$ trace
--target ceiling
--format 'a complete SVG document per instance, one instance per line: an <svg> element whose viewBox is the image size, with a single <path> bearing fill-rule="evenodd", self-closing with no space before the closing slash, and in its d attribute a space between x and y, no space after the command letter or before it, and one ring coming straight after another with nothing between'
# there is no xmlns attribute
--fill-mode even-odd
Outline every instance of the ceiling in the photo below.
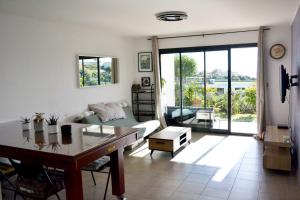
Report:
<svg viewBox="0 0 300 200"><path fill-rule="evenodd" d="M257 27L262 25L269 26L291 23L295 15L299 5L300 0L0 0L0 12L24 16L32 17L40 19L68 23L73 23L98 27L130 36L171 35L175 34L218 31L222 30L241 29ZM189 16L187 20L176 22L165 22L156 20L155 14L162 11L169 11L174 10L185 11Z"/></svg>

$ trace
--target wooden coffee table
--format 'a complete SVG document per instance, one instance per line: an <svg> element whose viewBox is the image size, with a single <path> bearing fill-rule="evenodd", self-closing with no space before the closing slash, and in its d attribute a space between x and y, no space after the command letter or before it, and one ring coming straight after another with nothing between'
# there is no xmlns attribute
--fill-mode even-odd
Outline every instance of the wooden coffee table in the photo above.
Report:
<svg viewBox="0 0 300 200"><path fill-rule="evenodd" d="M156 150L170 152L173 158L175 152L182 147L188 143L190 143L191 137L191 128L185 127L180 127L170 126L154 134L149 137L149 149L151 149L151 153L150 155L152 156L154 150Z"/></svg>

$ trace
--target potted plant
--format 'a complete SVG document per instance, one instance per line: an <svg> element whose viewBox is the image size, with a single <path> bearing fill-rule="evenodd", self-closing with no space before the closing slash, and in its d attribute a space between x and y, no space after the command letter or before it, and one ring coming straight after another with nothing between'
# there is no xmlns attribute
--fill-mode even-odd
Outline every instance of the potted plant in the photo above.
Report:
<svg viewBox="0 0 300 200"><path fill-rule="evenodd" d="M36 132L38 133L34 134L35 140L35 145L36 143L35 147L39 149L40 150L41 150L45 147L43 146L47 146L45 144L45 140L44 133L40 131L41 132Z"/></svg>
<svg viewBox="0 0 300 200"><path fill-rule="evenodd" d="M58 148L60 148L60 146L58 138L58 134L56 133L52 134L48 133L48 135L49 145L47 146L51 146L51 147L53 151L53 152L57 152Z"/></svg>
<svg viewBox="0 0 300 200"><path fill-rule="evenodd" d="M30 130L31 126L30 128L30 121L31 119L27 117L22 117L21 120L22 125L22 129L23 131L27 131Z"/></svg>
<svg viewBox="0 0 300 200"><path fill-rule="evenodd" d="M43 118L44 113L35 113L35 117L33 121L34 121L34 126L35 132L43 132L43 130L44 116Z"/></svg>
<svg viewBox="0 0 300 200"><path fill-rule="evenodd" d="M57 124L59 117L57 117L54 115L49 115L51 116L47 119L46 120L46 121L48 125L48 133L57 133L58 131L58 126Z"/></svg>

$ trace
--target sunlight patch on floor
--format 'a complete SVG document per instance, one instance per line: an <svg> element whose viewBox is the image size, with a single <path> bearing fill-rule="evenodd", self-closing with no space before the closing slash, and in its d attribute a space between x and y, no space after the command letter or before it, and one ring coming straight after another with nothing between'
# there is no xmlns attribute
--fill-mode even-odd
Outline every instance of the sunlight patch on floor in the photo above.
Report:
<svg viewBox="0 0 300 200"><path fill-rule="evenodd" d="M171 161L176 162L190 164L194 163L198 160L206 153L226 137L222 136L218 136L206 135L195 142L188 145L171 160Z"/></svg>
<svg viewBox="0 0 300 200"><path fill-rule="evenodd" d="M218 169L216 173L213 177L212 180L217 181L222 181L236 164L241 160L245 153L253 142L253 138L249 137L237 136L229 136L219 144L211 151L197 162L197 165L207 166L219 168Z"/></svg>
<svg viewBox="0 0 300 200"><path fill-rule="evenodd" d="M131 153L130 152L129 156L138 157L144 157L148 155L149 153L150 155L151 150L149 150L148 146L148 142L145 143L141 146L139 147Z"/></svg>

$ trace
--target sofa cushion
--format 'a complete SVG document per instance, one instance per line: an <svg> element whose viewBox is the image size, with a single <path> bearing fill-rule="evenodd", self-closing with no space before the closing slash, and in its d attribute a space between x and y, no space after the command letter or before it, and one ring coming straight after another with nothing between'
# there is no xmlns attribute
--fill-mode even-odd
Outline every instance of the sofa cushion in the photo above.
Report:
<svg viewBox="0 0 300 200"><path fill-rule="evenodd" d="M83 112L79 114L75 115L74 120L76 122L80 121L85 117L90 116L95 114L94 111L86 111L84 112Z"/></svg>
<svg viewBox="0 0 300 200"><path fill-rule="evenodd" d="M101 122L98 116L96 115L90 115L92 116L87 116L83 118L82 118L80 122L86 124L95 124L100 125L101 123Z"/></svg>
<svg viewBox="0 0 300 200"><path fill-rule="evenodd" d="M123 107L123 109L127 117L123 119L111 120L104 122L99 119L97 115L88 116L83 118L80 123L92 124L101 125L106 125L124 127L130 127L139 128L138 136L138 139L142 138L152 133L158 128L159 128L160 124L158 120L152 120L145 122L141 123L137 122L133 114L130 106L126 106L128 107Z"/></svg>
<svg viewBox="0 0 300 200"><path fill-rule="evenodd" d="M102 122L106 122L112 120L123 118L127 118L126 117L125 113L121 106L117 103L109 103L105 104L103 103L100 103L96 104L91 104L89 105L89 109L93 111L98 115Z"/></svg>

